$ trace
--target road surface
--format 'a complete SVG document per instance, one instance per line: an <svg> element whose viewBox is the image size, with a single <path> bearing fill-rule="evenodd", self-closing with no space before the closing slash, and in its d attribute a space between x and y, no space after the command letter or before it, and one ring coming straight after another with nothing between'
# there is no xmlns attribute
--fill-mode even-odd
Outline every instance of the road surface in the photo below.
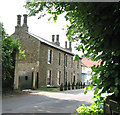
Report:
<svg viewBox="0 0 120 115"><path fill-rule="evenodd" d="M83 89L77 89L79 90L74 90L59 92L54 92L40 91L40 92L35 90L30 93L30 95L25 95L17 97L7 98L2 100L2 113L76 113L76 109L80 106L78 105L86 104L84 105L89 105L91 104L93 100L91 99L93 96L93 91L89 91L85 96L83 92L84 92Z"/></svg>

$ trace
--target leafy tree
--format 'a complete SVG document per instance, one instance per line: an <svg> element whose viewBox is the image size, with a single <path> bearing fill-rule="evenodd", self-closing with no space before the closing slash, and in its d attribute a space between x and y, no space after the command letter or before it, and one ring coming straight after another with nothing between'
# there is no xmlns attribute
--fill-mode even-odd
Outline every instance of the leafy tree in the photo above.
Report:
<svg viewBox="0 0 120 115"><path fill-rule="evenodd" d="M20 48L19 40L17 39L18 40L13 40L11 35L10 37L7 33L6 35L6 33L2 25L2 37L0 42L2 42L2 51L1 49L2 53L2 84L3 88L6 88L13 89L14 83L14 70L15 62L15 58L17 51L19 54L20 58L25 57L24 52L24 51L22 52Z"/></svg>
<svg viewBox="0 0 120 115"><path fill-rule="evenodd" d="M85 57L89 57L94 61L101 61L101 65L92 67L92 72L93 70L94 74L88 87L84 88L86 89L85 93L86 93L88 88L90 90L93 85L97 85L95 89L94 94L98 96L96 97L101 97L100 95L107 92L112 93L117 97L120 95L120 76L119 78L120 72L120 45L119 47L120 39L119 35L120 31L120 2L108 3L98 3L88 2L90 3L84 2L27 2L25 7L30 11L29 14L30 16L35 15L38 13L41 15L38 17L41 17L48 13L51 14L55 22L57 20L57 16L65 12L65 17L70 23L70 24L67 28L67 33L66 31L67 38L71 41L77 41L80 43L79 44L76 48L76 50L80 51L82 50L84 54ZM98 99L102 99L104 98L100 98ZM76 59L78 56L77 54ZM44 10L44 15L43 13Z"/></svg>

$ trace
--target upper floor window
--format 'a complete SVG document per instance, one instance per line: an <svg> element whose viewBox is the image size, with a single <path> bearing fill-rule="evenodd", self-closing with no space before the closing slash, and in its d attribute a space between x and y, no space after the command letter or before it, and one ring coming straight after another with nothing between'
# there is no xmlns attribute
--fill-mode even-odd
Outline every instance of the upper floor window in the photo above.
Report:
<svg viewBox="0 0 120 115"><path fill-rule="evenodd" d="M67 55L65 55L65 65L67 68Z"/></svg>
<svg viewBox="0 0 120 115"><path fill-rule="evenodd" d="M61 53L59 53L59 66L61 63Z"/></svg>
<svg viewBox="0 0 120 115"><path fill-rule="evenodd" d="M61 71L58 71L57 80L57 85L60 85L61 75Z"/></svg>
<svg viewBox="0 0 120 115"><path fill-rule="evenodd" d="M52 50L48 49L48 64L50 64L52 60Z"/></svg>

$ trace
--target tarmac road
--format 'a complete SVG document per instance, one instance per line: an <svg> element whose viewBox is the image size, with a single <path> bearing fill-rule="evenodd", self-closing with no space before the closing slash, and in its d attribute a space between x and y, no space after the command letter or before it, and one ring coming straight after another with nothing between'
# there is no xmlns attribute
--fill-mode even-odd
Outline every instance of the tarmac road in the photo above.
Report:
<svg viewBox="0 0 120 115"><path fill-rule="evenodd" d="M91 99L93 96L93 91L89 91L85 96L83 92L84 92L83 89L79 89L77 90L73 90L61 92L55 92L39 91L41 92L34 90L29 94L31 95L25 95L17 97L15 97L4 99L2 101L2 113L76 113L76 109L80 106L78 105L86 104L84 105L89 105L91 104L93 100Z"/></svg>

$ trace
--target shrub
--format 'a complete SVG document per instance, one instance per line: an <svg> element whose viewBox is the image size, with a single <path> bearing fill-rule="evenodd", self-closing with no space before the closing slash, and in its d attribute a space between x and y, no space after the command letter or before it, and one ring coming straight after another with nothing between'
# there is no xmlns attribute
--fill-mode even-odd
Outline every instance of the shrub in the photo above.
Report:
<svg viewBox="0 0 120 115"><path fill-rule="evenodd" d="M67 90L67 81L64 86L64 90Z"/></svg>
<svg viewBox="0 0 120 115"><path fill-rule="evenodd" d="M61 83L60 87L60 91L63 91L63 83Z"/></svg>
<svg viewBox="0 0 120 115"><path fill-rule="evenodd" d="M70 81L68 84L68 90L70 90Z"/></svg>
<svg viewBox="0 0 120 115"><path fill-rule="evenodd" d="M72 85L72 89L74 89L75 83L73 81Z"/></svg>
<svg viewBox="0 0 120 115"><path fill-rule="evenodd" d="M79 81L78 87L80 90L80 83Z"/></svg>
<svg viewBox="0 0 120 115"><path fill-rule="evenodd" d="M84 104L75 110L79 113L78 114L82 115L80 114L87 115L89 114L90 115L95 115L93 114L97 115L100 114L98 115L103 115L103 105L96 105L94 101L90 106L85 106Z"/></svg>
<svg viewBox="0 0 120 115"><path fill-rule="evenodd" d="M80 84L82 90L83 86L82 88L82 82Z"/></svg>
<svg viewBox="0 0 120 115"><path fill-rule="evenodd" d="M76 89L78 89L78 81L76 84Z"/></svg>
<svg viewBox="0 0 120 115"><path fill-rule="evenodd" d="M85 88L85 81L83 84L83 88Z"/></svg>
<svg viewBox="0 0 120 115"><path fill-rule="evenodd" d="M21 51L21 47L19 43L19 40L18 39L14 40L13 40L12 36L10 36L7 34L6 33L3 27L4 26L0 26L0 27L2 30L2 35L0 41L1 44L2 42L2 47L0 49L0 54L2 51L2 61L1 59L2 63L2 88L4 88L4 90L11 89L13 90L14 86L14 72L16 53L20 54L19 55L19 59L21 58L25 58L24 52L26 51Z"/></svg>

